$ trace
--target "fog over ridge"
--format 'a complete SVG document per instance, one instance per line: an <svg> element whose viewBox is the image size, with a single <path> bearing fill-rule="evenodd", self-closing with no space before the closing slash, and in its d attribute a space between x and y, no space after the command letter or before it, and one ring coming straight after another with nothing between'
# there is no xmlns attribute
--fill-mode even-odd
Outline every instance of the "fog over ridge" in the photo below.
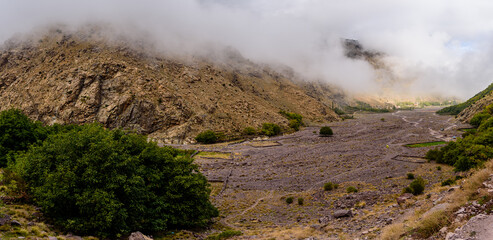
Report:
<svg viewBox="0 0 493 240"><path fill-rule="evenodd" d="M18 0L14 1L0 0L0 43L19 33L25 33L49 24L62 24L77 26L97 22L108 23L118 31L137 38L142 36L153 41L156 48L177 53L191 54L202 51L212 44L230 46L240 51L243 56L257 62L288 65L307 79L318 79L337 84L350 91L361 93L379 94L385 91L416 96L436 93L446 96L470 97L490 84L493 78L493 18L489 15L493 8L493 2L481 0L466 1L452 0L423 1L357 0L352 1L296 0L243 0L239 1L211 0L152 1L106 0L71 1L55 0L38 1ZM392 70L398 81L378 80L379 74L366 61L350 59L344 56L341 39L356 39L367 49L384 52L383 60Z"/></svg>

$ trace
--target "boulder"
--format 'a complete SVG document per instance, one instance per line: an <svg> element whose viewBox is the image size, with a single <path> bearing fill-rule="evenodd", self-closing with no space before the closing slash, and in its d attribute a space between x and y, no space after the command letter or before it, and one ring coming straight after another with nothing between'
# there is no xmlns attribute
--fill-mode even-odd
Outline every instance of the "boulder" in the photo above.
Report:
<svg viewBox="0 0 493 240"><path fill-rule="evenodd" d="M0 218L0 226L2 226L10 222L11 220L11 219L10 215L5 214L1 217Z"/></svg>
<svg viewBox="0 0 493 240"><path fill-rule="evenodd" d="M21 226L21 223L20 222L16 220L13 220L10 222L11 226Z"/></svg>
<svg viewBox="0 0 493 240"><path fill-rule="evenodd" d="M400 205L406 202L406 200L411 199L413 196L413 194L409 193L405 193L403 194L396 199L397 203Z"/></svg>
<svg viewBox="0 0 493 240"><path fill-rule="evenodd" d="M333 215L334 217L334 218L351 217L352 217L352 211L350 210L346 210L342 209L340 210L336 210Z"/></svg>
<svg viewBox="0 0 493 240"><path fill-rule="evenodd" d="M325 217L321 217L319 220L319 224L320 223L322 227L327 226L329 222L331 219L331 217L329 216L323 216Z"/></svg>
<svg viewBox="0 0 493 240"><path fill-rule="evenodd" d="M145 235L140 232L134 232L133 234L132 232L128 239L129 240L153 240L152 238Z"/></svg>

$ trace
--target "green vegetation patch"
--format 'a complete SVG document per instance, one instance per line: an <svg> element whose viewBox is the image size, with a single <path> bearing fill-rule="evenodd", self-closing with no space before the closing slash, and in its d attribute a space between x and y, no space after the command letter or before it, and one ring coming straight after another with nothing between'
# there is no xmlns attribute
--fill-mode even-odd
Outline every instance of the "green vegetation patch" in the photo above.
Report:
<svg viewBox="0 0 493 240"><path fill-rule="evenodd" d="M212 144L217 142L218 141L218 137L214 131L210 130L206 130L198 134L195 139L197 142L207 144Z"/></svg>
<svg viewBox="0 0 493 240"><path fill-rule="evenodd" d="M265 135L268 136L272 136L279 135L281 131L281 129L279 125L272 123L264 123L262 126L261 132Z"/></svg>
<svg viewBox="0 0 493 240"><path fill-rule="evenodd" d="M231 230L226 230L222 232L217 234L211 235L206 238L206 240L218 240L227 239L235 236L239 236L243 234L241 231Z"/></svg>
<svg viewBox="0 0 493 240"><path fill-rule="evenodd" d="M426 157L427 159L436 161L438 163L443 163L454 166L456 171L466 171L472 168L482 166L486 160L493 158L493 118L491 115L493 107L493 104L486 107L483 111L478 113L470 120L475 122L471 125L477 126L477 129L469 131L463 134L463 138L459 138L454 142L450 142L445 146L438 149L434 149L427 152Z"/></svg>
<svg viewBox="0 0 493 240"><path fill-rule="evenodd" d="M284 110L280 110L282 111L278 112L289 120L288 126L296 131L299 131L300 127L304 125L303 120L303 116L299 114L285 111Z"/></svg>
<svg viewBox="0 0 493 240"><path fill-rule="evenodd" d="M434 141L430 142L419 143L411 144L407 144L403 146L405 146L411 148L417 148L433 146L446 144L448 142L442 141Z"/></svg>

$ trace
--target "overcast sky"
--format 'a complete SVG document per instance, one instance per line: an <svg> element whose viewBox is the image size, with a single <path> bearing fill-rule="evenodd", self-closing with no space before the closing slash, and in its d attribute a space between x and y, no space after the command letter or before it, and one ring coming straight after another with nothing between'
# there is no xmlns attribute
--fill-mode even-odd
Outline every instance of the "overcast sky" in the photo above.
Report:
<svg viewBox="0 0 493 240"><path fill-rule="evenodd" d="M0 43L16 34L29 32L54 23L61 23L74 26L97 22L109 23L117 29L128 34L147 32L146 38L152 39L158 47L169 50L190 52L197 51L212 43L236 48L246 57L254 61L288 65L308 79L319 79L338 84L349 90L380 94L382 85L400 94L422 95L432 93L467 98L483 89L493 81L493 1L483 0L350 0L346 1L324 0L181 0L168 1L88 0L79 1L53 0L0 0ZM358 39L366 48L386 53L385 61L394 71L400 81L392 84L386 81L376 83L376 74L367 63L344 58L340 38Z"/></svg>

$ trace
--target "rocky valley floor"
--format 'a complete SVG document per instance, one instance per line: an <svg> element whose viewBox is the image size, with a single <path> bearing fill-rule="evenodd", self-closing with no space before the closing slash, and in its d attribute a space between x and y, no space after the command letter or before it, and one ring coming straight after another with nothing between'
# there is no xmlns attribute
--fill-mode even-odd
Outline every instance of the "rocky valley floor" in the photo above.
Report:
<svg viewBox="0 0 493 240"><path fill-rule="evenodd" d="M293 239L314 236L325 238L377 238L382 228L398 219L405 213L406 206L397 205L396 198L412 180L406 179L407 172L422 177L427 181L425 194L435 195L426 191L430 187L455 175L450 166L429 163L423 158L427 150L434 147L409 148L405 144L435 141L450 141L462 133L458 130L467 126L459 123L449 116L441 116L434 113L435 109L427 109L379 114L357 114L354 119L328 124L334 131L333 137L320 137L318 133L319 127L307 127L297 133L265 139L258 139L234 143L210 145L173 145L181 148L194 149L202 152L195 156L195 161L211 183L213 188L212 197L214 204L220 209L221 215L218 224L240 230L245 234L239 238L250 239ZM324 192L323 185L329 182L337 183L339 188ZM359 192L349 193L345 190L350 186L355 187ZM287 205L286 198L293 197L293 203ZM336 217L344 212L352 216ZM302 204L298 204L298 198L302 198Z"/></svg>

